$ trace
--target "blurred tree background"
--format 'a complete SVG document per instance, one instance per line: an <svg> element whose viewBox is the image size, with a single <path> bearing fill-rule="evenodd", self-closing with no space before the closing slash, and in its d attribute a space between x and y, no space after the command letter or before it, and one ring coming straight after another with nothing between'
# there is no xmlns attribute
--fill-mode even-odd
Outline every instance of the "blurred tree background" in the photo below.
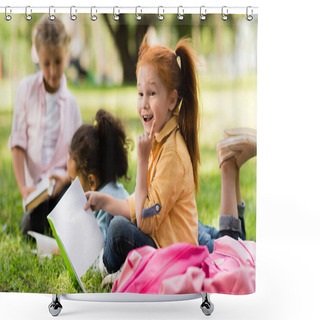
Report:
<svg viewBox="0 0 320 320"><path fill-rule="evenodd" d="M58 15L63 21L72 38L70 46L70 65L68 69L68 79L73 83L86 81L93 85L117 85L135 83L135 66L138 55L138 50L144 34L148 31L153 42L170 46L174 51L174 47L180 37L191 37L194 47L204 67L199 70L203 75L210 74L210 79L214 73L214 79L218 82L238 79L256 74L256 41L257 23L256 19L248 23L243 15L230 15L227 21L222 21L220 15L208 15L206 21L200 21L199 15L186 15L183 21L178 21L175 15L166 15L164 21L159 21L155 15L143 15L141 20L137 21L134 15L120 15L120 21L114 21L111 15L100 15L96 22L92 22L87 15L78 15L77 21L71 21L68 15ZM36 58L31 56L32 34L33 27L40 18L41 14L34 14L31 21L26 22L23 15L15 15L11 22L1 21L0 26L0 36L1 78L20 78L27 74L34 72L37 68Z"/></svg>

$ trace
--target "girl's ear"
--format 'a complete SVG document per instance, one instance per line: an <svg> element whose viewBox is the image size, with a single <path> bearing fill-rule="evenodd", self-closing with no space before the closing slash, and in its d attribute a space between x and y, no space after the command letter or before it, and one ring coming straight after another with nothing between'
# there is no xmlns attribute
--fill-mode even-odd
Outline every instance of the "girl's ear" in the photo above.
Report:
<svg viewBox="0 0 320 320"><path fill-rule="evenodd" d="M96 191L98 187L98 182L96 176L93 174L89 174L87 178L89 183L89 186L91 191Z"/></svg>
<svg viewBox="0 0 320 320"><path fill-rule="evenodd" d="M173 111L177 103L178 95L178 93L176 89L175 89L171 92L169 100L170 102L169 110L172 111Z"/></svg>

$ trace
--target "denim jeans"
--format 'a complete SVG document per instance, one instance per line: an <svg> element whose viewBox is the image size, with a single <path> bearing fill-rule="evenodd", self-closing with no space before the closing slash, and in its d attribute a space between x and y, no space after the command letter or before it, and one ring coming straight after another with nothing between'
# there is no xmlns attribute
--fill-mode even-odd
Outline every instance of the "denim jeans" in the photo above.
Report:
<svg viewBox="0 0 320 320"><path fill-rule="evenodd" d="M126 218L119 216L114 217L110 216L108 220L108 229L106 241L103 258L103 261L109 273L118 271L125 261L127 256L131 250L147 245L157 248L156 244L151 237L141 232L138 227ZM246 236L244 220L244 215L245 205L243 201L242 205L238 205L238 213L239 219L229 216L224 216L224 221L220 221L218 231L215 227L205 226L199 220L198 225L198 239L199 245L206 245L208 248L210 253L213 252L214 244L214 240L224 235L228 235L238 239L238 237L245 240Z"/></svg>
<svg viewBox="0 0 320 320"><path fill-rule="evenodd" d="M206 245L208 248L210 253L212 253L214 248L214 240L215 240L225 235L231 236L237 240L239 236L242 240L246 240L246 234L244 216L245 204L242 200L242 204L239 204L237 208L238 210L238 219L231 216L220 216L219 223L219 231L214 227L203 225L199 220L198 225L198 241L199 245Z"/></svg>
<svg viewBox="0 0 320 320"><path fill-rule="evenodd" d="M125 261L127 256L131 250L147 245L157 248L156 244L151 237L141 232L137 226L127 219L121 216L115 216L110 222L108 229L106 242L103 257L103 261L109 274L118 271L122 265Z"/></svg>

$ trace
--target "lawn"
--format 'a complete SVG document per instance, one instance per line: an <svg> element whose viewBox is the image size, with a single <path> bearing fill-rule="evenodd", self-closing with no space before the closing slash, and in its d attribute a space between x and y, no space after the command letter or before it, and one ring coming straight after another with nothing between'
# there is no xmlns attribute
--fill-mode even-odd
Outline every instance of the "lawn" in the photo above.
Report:
<svg viewBox="0 0 320 320"><path fill-rule="evenodd" d="M0 150L1 154L0 163L0 291L58 293L72 293L81 292L80 288L74 285L60 256L40 260L31 250L35 248L35 244L28 241L21 236L20 224L23 213L21 199L14 176L11 161L11 154L8 148L8 138L10 134L12 115L12 99L4 98L0 104ZM201 163L200 174L200 190L197 201L199 220L206 224L218 226L218 222L220 202L220 172L216 157L215 148L216 144L223 136L223 128L235 126L255 126L256 107L255 88L250 86L241 86L216 89L205 85L202 94L202 108L200 140ZM126 87L106 89L74 87L70 88L76 97L80 107L84 122L91 122L97 110L102 107L107 109L122 118L127 129L127 134L135 143L137 135L141 132L142 127L136 113L136 87ZM252 159L241 168L241 184L242 196L246 203L246 210L245 217L248 240L256 240L256 159ZM101 292L100 285L102 280L100 274L90 270L81 278L88 292ZM129 193L134 191L136 168L136 152L134 148L129 155L129 175L132 179L128 182L122 181ZM103 292L109 292L111 287L107 287ZM6 86L2 84L2 91Z"/></svg>

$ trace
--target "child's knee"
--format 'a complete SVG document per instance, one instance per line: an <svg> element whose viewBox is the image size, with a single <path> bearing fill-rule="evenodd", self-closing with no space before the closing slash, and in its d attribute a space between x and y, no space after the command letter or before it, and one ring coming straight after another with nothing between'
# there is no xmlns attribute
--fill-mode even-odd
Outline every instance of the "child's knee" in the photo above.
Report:
<svg viewBox="0 0 320 320"><path fill-rule="evenodd" d="M119 216L115 216L110 222L108 229L107 236L103 258L103 262L108 272L111 273L117 271L123 263L121 259L122 254L121 253L123 244L123 240L128 229L127 225L130 221L123 217Z"/></svg>
<svg viewBox="0 0 320 320"><path fill-rule="evenodd" d="M123 233L126 229L126 225L128 224L129 220L121 216L115 216L110 222L108 229L108 234L107 238L110 239L120 238Z"/></svg>

